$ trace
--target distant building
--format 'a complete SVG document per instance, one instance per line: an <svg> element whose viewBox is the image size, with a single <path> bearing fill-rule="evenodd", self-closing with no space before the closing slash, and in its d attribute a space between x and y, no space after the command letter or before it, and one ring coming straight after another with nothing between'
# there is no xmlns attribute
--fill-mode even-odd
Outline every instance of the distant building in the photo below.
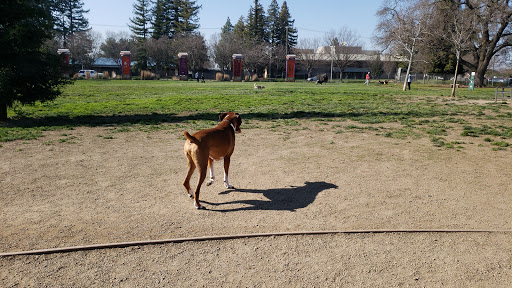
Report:
<svg viewBox="0 0 512 288"><path fill-rule="evenodd" d="M343 46L336 49L332 46L320 46L316 50L310 49L295 49L294 51L297 57L298 70L296 74L298 79L303 79L307 78L306 62L313 66L312 76L323 74L330 76L332 67L332 79L339 79L341 70L336 64L336 60L347 62L347 66L343 68L342 79L364 79L365 74L371 70L372 62L379 61L383 63L388 62L397 62L408 61L404 57L400 57L389 55L381 55L379 51L369 50L364 50L358 46ZM377 75L371 78L378 78L385 75ZM387 77L394 77L394 75L387 75Z"/></svg>
<svg viewBox="0 0 512 288"><path fill-rule="evenodd" d="M117 59L115 60L111 58L101 57L97 58L91 66L91 69L95 70L98 72L102 72L106 71L111 72L113 71L117 73L115 74L121 75L121 59Z"/></svg>

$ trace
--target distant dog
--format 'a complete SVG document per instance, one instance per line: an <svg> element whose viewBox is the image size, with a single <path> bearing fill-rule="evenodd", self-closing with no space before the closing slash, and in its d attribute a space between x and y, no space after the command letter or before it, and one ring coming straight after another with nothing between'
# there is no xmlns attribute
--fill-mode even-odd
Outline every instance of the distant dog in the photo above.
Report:
<svg viewBox="0 0 512 288"><path fill-rule="evenodd" d="M326 76L323 77L315 82L317 83L315 84L319 84L322 85L322 84L327 82L328 81L328 77Z"/></svg>
<svg viewBox="0 0 512 288"><path fill-rule="evenodd" d="M388 84L388 81L387 80L381 81L379 79L379 83L382 85L384 85Z"/></svg>
<svg viewBox="0 0 512 288"><path fill-rule="evenodd" d="M219 115L220 124L214 128L199 131L191 135L185 130L184 135L187 139L184 146L184 151L188 161L188 170L187 175L183 183L189 197L194 197L195 202L194 205L197 209L202 209L199 200L200 188L206 177L207 167L210 167L210 179L206 184L211 186L215 179L213 168L213 160L224 160L224 186L229 189L235 188L228 182L228 173L230 162L230 158L234 150L235 144L235 132L241 133L240 127L242 123L242 119L238 113L229 112ZM196 189L193 195L190 185L190 180L195 168L197 168L199 177Z"/></svg>
<svg viewBox="0 0 512 288"><path fill-rule="evenodd" d="M262 85L257 85L255 82L254 85L254 89L261 89L266 88Z"/></svg>

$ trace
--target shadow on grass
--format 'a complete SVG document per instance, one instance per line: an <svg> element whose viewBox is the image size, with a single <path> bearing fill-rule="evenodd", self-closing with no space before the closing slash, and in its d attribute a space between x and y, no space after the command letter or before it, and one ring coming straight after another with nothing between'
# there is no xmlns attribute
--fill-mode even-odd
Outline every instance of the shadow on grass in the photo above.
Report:
<svg viewBox="0 0 512 288"><path fill-rule="evenodd" d="M322 182L305 182L303 186L292 186L289 188L281 188L261 190L253 189L239 189L229 190L220 194L237 193L248 193L261 194L269 200L244 200L221 203L215 203L204 201L202 202L211 206L219 207L221 209L215 209L207 208L212 211L225 212L229 212L253 210L294 211L308 206L313 203L319 193L325 190L338 188L337 185L321 181ZM250 206L230 209L229 208L223 209L224 205L248 205Z"/></svg>
<svg viewBox="0 0 512 288"><path fill-rule="evenodd" d="M89 127L138 124L145 125L157 125L167 123L177 123L194 120L213 121L217 121L220 113L208 112L183 115L171 114L161 114L157 113L149 114L122 115L100 116L79 116L75 117L65 116L51 116L39 118L24 118L8 120L0 123L0 127L16 128L61 127L59 126L72 127L84 126ZM430 117L429 112L411 111L362 112L342 112L338 113L328 112L306 111L294 111L286 113L265 112L247 113L241 113L243 119L250 120L300 119L331 118L346 118L354 120L366 119L375 121L375 123L405 119L412 117Z"/></svg>

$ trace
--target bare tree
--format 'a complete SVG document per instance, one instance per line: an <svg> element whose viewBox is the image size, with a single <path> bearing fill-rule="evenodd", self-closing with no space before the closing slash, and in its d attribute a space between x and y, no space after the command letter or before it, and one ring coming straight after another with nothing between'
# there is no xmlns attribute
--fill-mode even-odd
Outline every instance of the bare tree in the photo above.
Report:
<svg viewBox="0 0 512 288"><path fill-rule="evenodd" d="M466 9L460 10L455 2L441 2L437 4L437 8L432 16L433 18L437 18L439 20L432 21L433 25L442 25L437 29L432 29L435 31L444 31L444 33L435 33L438 35L452 46L452 50L454 51L456 59L455 73L452 88L451 97L455 97L456 86L459 64L463 53L469 51L470 45L474 36L473 32L475 23L475 15L470 10Z"/></svg>
<svg viewBox="0 0 512 288"><path fill-rule="evenodd" d="M101 54L103 56L115 60L119 60L120 54L119 56L120 51L130 51L134 54L133 48L135 47L135 43L133 39L129 35L127 32L118 32L120 33L107 32L106 39L100 46Z"/></svg>
<svg viewBox="0 0 512 288"><path fill-rule="evenodd" d="M229 31L230 32L223 33L219 38L218 33L212 37L212 57L214 61L219 67L223 72L231 70L232 62L232 55L241 53L240 43L237 38L233 32Z"/></svg>
<svg viewBox="0 0 512 288"><path fill-rule="evenodd" d="M377 29L377 38L380 45L390 49L398 54L407 54L409 59L406 75L403 86L403 90L406 90L407 79L410 73L411 67L414 60L414 55L418 52L418 47L427 30L428 24L428 20L427 16L432 15L426 11L430 7L417 0L406 1L394 0L387 3L376 13L380 17Z"/></svg>
<svg viewBox="0 0 512 288"><path fill-rule="evenodd" d="M176 35L173 39L173 43L176 47L175 50L180 50L179 52L188 52L189 66L190 70L194 71L198 71L203 69L207 65L209 60L208 55L208 50L203 36L199 34L189 34L182 35Z"/></svg>
<svg viewBox="0 0 512 288"><path fill-rule="evenodd" d="M266 44L255 41L246 41L242 52L243 56L243 65L245 69L249 72L249 75L262 71L266 63L267 55L268 48L267 48Z"/></svg>
<svg viewBox="0 0 512 288"><path fill-rule="evenodd" d="M175 47L172 40L167 37L162 37L159 39L147 39L145 46L148 55L151 63L158 74L162 74L162 71L169 71L170 67L176 64L178 51L176 51Z"/></svg>
<svg viewBox="0 0 512 288"><path fill-rule="evenodd" d="M317 38L307 38L303 39L300 39L297 46L294 50L297 55L298 64L304 67L308 74L308 78L312 76L313 71L320 63L318 55L315 53L316 49L320 46L320 40Z"/></svg>
<svg viewBox="0 0 512 288"><path fill-rule="evenodd" d="M68 47L71 53L72 64L78 63L85 67L90 67L94 62L98 55L98 51L94 48L97 45L99 34L91 31L85 31L80 32L76 32L68 37L67 41L68 43Z"/></svg>
<svg viewBox="0 0 512 288"><path fill-rule="evenodd" d="M493 56L502 50L512 46L512 4L510 0L455 0L458 9L463 10L469 10L466 12L474 17L473 36L470 48L470 58L462 58L462 63L466 66L476 71L475 85L479 86L483 86L486 71Z"/></svg>
<svg viewBox="0 0 512 288"><path fill-rule="evenodd" d="M359 36L355 32L351 30L346 27L342 27L337 31L331 31L325 35L325 43L331 47L332 53L331 57L334 63L340 70L340 81L342 81L342 75L345 68L349 67L354 64L357 60L359 55L362 51L362 45Z"/></svg>

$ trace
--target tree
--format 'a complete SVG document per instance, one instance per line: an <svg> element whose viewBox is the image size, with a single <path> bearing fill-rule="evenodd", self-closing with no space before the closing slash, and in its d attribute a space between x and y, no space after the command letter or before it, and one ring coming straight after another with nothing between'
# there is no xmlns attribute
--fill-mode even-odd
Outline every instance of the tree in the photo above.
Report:
<svg viewBox="0 0 512 288"><path fill-rule="evenodd" d="M295 53L297 54L298 64L304 67L308 74L308 78L312 76L314 69L319 66L320 60L319 56L315 52L316 48L319 47L320 39L310 38L302 39L302 37L297 46Z"/></svg>
<svg viewBox="0 0 512 288"><path fill-rule="evenodd" d="M0 120L7 120L7 108L16 103L27 104L54 100L61 92L61 87L70 82L62 77L61 70L61 63L56 51L51 51L43 44L52 38L54 20L49 2L42 0L5 0L0 2L0 44L2 48L0 52Z"/></svg>
<svg viewBox="0 0 512 288"><path fill-rule="evenodd" d="M239 20L237 22L234 26L233 30L234 36L238 38L243 40L249 37L246 36L248 36L246 30L245 20L243 16L240 16Z"/></svg>
<svg viewBox="0 0 512 288"><path fill-rule="evenodd" d="M229 17L228 17L225 24L224 25L221 30L221 35L224 35L228 33L228 32L232 32L234 28L231 22Z"/></svg>
<svg viewBox="0 0 512 288"><path fill-rule="evenodd" d="M156 2L152 13L153 15L153 38L158 39L164 36L171 38L178 34L181 35L192 33L199 28L198 19L198 15L201 5L197 5L197 1L185 0L156 0Z"/></svg>
<svg viewBox="0 0 512 288"><path fill-rule="evenodd" d="M146 70L147 68L148 57L146 48L146 44L147 40L150 36L149 26L151 19L151 12L150 0L137 0L133 5L134 13L134 17L130 19L131 25L128 25L130 29L133 34L136 41L136 48L137 52L134 58L136 61L135 70Z"/></svg>
<svg viewBox="0 0 512 288"><path fill-rule="evenodd" d="M134 52L132 48L135 46L134 40L125 33L120 32L118 33L107 33L107 37L104 42L100 45L101 55L104 57L116 60L118 60L120 56L120 51L130 51Z"/></svg>
<svg viewBox="0 0 512 288"><path fill-rule="evenodd" d="M403 90L406 90L407 81L415 55L418 51L418 47L427 30L428 24L428 16L432 13L425 13L429 6L418 0L408 1L393 0L383 6L377 13L380 19L377 28L377 38L380 45L391 49L400 55L406 54L409 60L405 80L404 78Z"/></svg>
<svg viewBox="0 0 512 288"><path fill-rule="evenodd" d="M286 46L286 54L297 44L297 31L294 27L294 20L292 20L286 1L284 1L282 5L278 20L278 29L279 31L277 36L278 38L278 45Z"/></svg>
<svg viewBox="0 0 512 288"><path fill-rule="evenodd" d="M510 0L454 0L457 10L462 10L462 15L469 15L474 23L469 27L473 28L471 35L473 36L469 48L469 53L471 57L461 59L463 64L476 72L475 79L475 85L479 86L483 86L486 72L491 60L497 53L506 48L512 46L512 4Z"/></svg>
<svg viewBox="0 0 512 288"><path fill-rule="evenodd" d="M171 8L171 3L167 0L156 0L155 5L152 12L152 22L151 22L153 30L152 35L152 39L159 39L165 36L171 38L174 31L172 31L172 15L173 11Z"/></svg>
<svg viewBox="0 0 512 288"><path fill-rule="evenodd" d="M94 63L94 61L97 57L96 53L94 53L94 40L91 31L85 32L77 32L71 35L68 39L68 47L70 51L71 56L71 60L73 64L78 63L85 67L90 67L90 65Z"/></svg>
<svg viewBox="0 0 512 288"><path fill-rule="evenodd" d="M262 6L258 0L254 0L254 7L251 6L247 19L246 27L248 36L253 40L261 43L268 42L268 34L266 30L266 19L264 10Z"/></svg>
<svg viewBox="0 0 512 288"><path fill-rule="evenodd" d="M267 21L269 36L269 42L272 47L277 47L277 43L279 42L279 32L280 34L279 20L280 8L277 2L277 0L272 0L272 1L267 11L268 16L267 17Z"/></svg>
<svg viewBox="0 0 512 288"><path fill-rule="evenodd" d="M252 73L261 74L266 64L267 47L266 43L262 43L256 40L250 41L245 41L243 47L243 65L245 69L249 72L249 76L250 75L254 74Z"/></svg>
<svg viewBox="0 0 512 288"><path fill-rule="evenodd" d="M201 5L197 5L197 1L189 0L173 0L172 6L174 9L173 17L171 22L172 24L173 32L176 34L187 34L195 32L199 27L198 20L199 22L198 13L202 6Z"/></svg>
<svg viewBox="0 0 512 288"><path fill-rule="evenodd" d="M151 0L137 0L133 5L133 9L134 17L129 19L131 24L128 25L131 31L136 38L144 40L148 39L150 34L149 27L151 20Z"/></svg>
<svg viewBox="0 0 512 288"><path fill-rule="evenodd" d="M199 34L189 34L185 35L177 35L174 40L173 44L181 51L186 51L188 54L188 61L189 69L193 71L199 71L203 69L208 63L208 50L204 38Z"/></svg>
<svg viewBox="0 0 512 288"><path fill-rule="evenodd" d="M87 18L85 18L85 14L89 12L89 10L83 10L84 3L80 0L54 0L54 5L53 9L55 20L55 30L58 36L62 42L63 48L68 48L68 38L72 35L77 32L84 32L90 30L89 24Z"/></svg>
<svg viewBox="0 0 512 288"><path fill-rule="evenodd" d="M231 70L232 64L232 55L238 53L242 52L242 40L236 37L235 32L224 32L220 34L220 37L216 37L213 41L212 49L214 62L219 66L223 73L227 70Z"/></svg>
<svg viewBox="0 0 512 288"><path fill-rule="evenodd" d="M326 44L331 47L332 53L332 60L336 66L340 69L340 82L343 78L343 71L348 67L352 66L357 60L358 54L361 54L361 50L362 50L359 36L354 32L346 27L342 27L337 31L332 31L326 34Z"/></svg>
<svg viewBox="0 0 512 288"><path fill-rule="evenodd" d="M459 10L456 3L446 1L438 3L436 11L432 17L440 17L440 19L445 21L433 21L433 23L441 23L444 33L439 34L444 41L449 43L455 55L456 61L454 68L454 76L452 88L451 97L455 97L456 86L459 64L464 53L469 50L471 41L474 37L473 33L475 18L469 9Z"/></svg>
<svg viewBox="0 0 512 288"><path fill-rule="evenodd" d="M160 75L162 71L168 71L171 67L176 65L176 56L178 52L176 48L173 44L173 40L167 37L162 37L158 39L149 39L146 46L147 52L153 66L152 66Z"/></svg>

